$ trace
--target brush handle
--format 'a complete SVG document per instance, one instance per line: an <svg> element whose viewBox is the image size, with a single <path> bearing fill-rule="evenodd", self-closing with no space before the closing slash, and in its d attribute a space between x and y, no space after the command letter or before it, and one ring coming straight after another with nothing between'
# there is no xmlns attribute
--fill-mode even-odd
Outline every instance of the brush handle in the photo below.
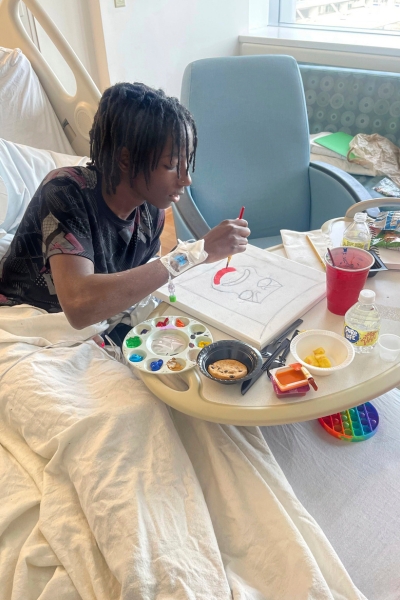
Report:
<svg viewBox="0 0 400 600"><path fill-rule="evenodd" d="M262 366L260 371L252 378L243 382L241 388L241 394L244 395L254 384L262 375L264 373L267 371L269 366L276 357L282 352L282 348L286 349L287 346L290 346L290 341L287 339L282 342L282 343L264 363Z"/></svg>
<svg viewBox="0 0 400 600"><path fill-rule="evenodd" d="M327 247L327 251L329 255L332 265L332 266L336 268L336 266L334 262L334 260L330 249L328 248Z"/></svg>
<svg viewBox="0 0 400 600"><path fill-rule="evenodd" d="M284 352L277 358L281 361L285 361L290 351L290 343L289 343ZM290 340L290 342L297 336L299 332L300 331L296 329L292 336Z"/></svg>
<svg viewBox="0 0 400 600"><path fill-rule="evenodd" d="M243 205L240 210L239 216L238 218L239 220L242 219L244 214L245 208ZM231 258L232 260L232 255L229 255L227 258L226 268L228 268Z"/></svg>
<svg viewBox="0 0 400 600"><path fill-rule="evenodd" d="M326 266L324 261L321 256L317 248L313 242L310 236L306 234L306 239L308 240L309 244L315 255L318 259L323 268L326 270Z"/></svg>
<svg viewBox="0 0 400 600"><path fill-rule="evenodd" d="M265 353L269 346L274 345L274 346L279 343L296 328L303 323L303 319L298 319L294 322L287 328L276 338L270 342L264 347L263 347L260 352L264 358L264 353ZM266 353L265 356L267 356L268 357Z"/></svg>

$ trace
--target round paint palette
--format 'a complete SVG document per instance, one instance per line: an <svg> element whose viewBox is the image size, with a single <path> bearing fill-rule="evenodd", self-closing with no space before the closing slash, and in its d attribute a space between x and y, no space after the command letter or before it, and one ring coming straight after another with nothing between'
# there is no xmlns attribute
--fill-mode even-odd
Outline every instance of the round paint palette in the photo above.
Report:
<svg viewBox="0 0 400 600"><path fill-rule="evenodd" d="M379 422L379 416L377 411L371 403L367 402L356 407L328 416L317 419L319 422L329 434L343 440L354 442L363 441L373 436L376 432Z"/></svg>
<svg viewBox="0 0 400 600"><path fill-rule="evenodd" d="M193 319L180 316L166 316L147 320L134 327L126 336L123 343L123 351L125 359L134 368L145 372L165 375L183 372L194 367L199 353L202 348L213 342L211 333L206 326Z"/></svg>

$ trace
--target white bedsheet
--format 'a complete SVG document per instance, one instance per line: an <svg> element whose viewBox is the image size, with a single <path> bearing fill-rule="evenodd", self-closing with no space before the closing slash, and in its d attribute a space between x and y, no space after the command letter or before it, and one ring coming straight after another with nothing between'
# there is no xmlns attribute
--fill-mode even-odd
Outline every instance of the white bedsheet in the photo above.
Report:
<svg viewBox="0 0 400 600"><path fill-rule="evenodd" d="M184 600L279 600L362 599L320 528L298 501L265 442L258 428L225 426L200 421L168 409L135 378L129 368L112 360L93 342L67 347L57 347L28 354L60 338L86 337L94 331L74 332L61 315L48 315L38 309L24 307L0 308L0 600L19 600ZM22 356L26 359L1 375Z"/></svg>

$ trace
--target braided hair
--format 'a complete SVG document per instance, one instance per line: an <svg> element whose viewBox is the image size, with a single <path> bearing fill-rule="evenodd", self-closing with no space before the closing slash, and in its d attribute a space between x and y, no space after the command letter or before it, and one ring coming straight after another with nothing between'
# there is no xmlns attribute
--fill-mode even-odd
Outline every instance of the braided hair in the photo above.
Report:
<svg viewBox="0 0 400 600"><path fill-rule="evenodd" d="M191 164L194 171L197 142L197 132L193 117L187 109L181 105L176 98L167 96L162 90L155 90L141 83L119 83L105 90L101 98L90 133L90 164L102 173L107 193L114 193L120 181L119 159L122 148L127 148L129 155L130 186L138 173L143 172L146 183L149 186L150 172L156 169L167 141L172 137L171 162L175 152L180 158L183 148L186 153L187 173ZM180 160L178 166L178 175L180 178Z"/></svg>

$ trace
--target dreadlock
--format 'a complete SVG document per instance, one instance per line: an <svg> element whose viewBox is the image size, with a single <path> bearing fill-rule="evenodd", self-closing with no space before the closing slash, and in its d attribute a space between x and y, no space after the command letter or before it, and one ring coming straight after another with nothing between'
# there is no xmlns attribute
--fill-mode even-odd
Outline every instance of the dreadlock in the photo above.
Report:
<svg viewBox="0 0 400 600"><path fill-rule="evenodd" d="M122 148L126 147L129 153L130 185L139 173L143 172L147 186L149 184L150 172L157 168L159 161L168 139L172 136L171 161L175 152L179 157L183 149L186 154L187 173L191 164L194 171L197 142L197 132L193 117L187 109L181 105L176 98L167 96L162 90L155 90L141 83L118 83L105 91L100 101L90 133L90 147L91 165L95 166L103 175L107 193L114 193L120 181L119 159ZM180 160L178 166L178 176L180 177Z"/></svg>

